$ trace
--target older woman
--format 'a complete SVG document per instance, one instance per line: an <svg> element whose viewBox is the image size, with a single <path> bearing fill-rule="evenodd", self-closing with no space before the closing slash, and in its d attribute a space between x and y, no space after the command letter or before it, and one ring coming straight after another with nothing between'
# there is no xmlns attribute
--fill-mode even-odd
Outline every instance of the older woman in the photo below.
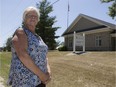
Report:
<svg viewBox="0 0 116 87"><path fill-rule="evenodd" d="M35 27L39 20L40 14L38 10L34 7L29 7L24 11L23 18L24 27L22 28L17 29L12 39L12 58L10 71L9 76L8 84L11 85L13 86L11 87L45 87L46 85L49 81L51 77L50 74L51 74L50 69L48 62L48 60L46 56L48 48L46 44L43 41L40 36L38 36L35 32Z"/></svg>

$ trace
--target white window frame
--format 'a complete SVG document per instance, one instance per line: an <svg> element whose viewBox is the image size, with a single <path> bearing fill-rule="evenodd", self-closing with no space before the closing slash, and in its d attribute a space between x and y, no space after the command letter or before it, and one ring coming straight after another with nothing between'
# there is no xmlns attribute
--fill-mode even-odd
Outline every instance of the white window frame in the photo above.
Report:
<svg viewBox="0 0 116 87"><path fill-rule="evenodd" d="M95 39L95 43L96 47L101 47L102 45L102 38L99 34L99 36L96 36Z"/></svg>

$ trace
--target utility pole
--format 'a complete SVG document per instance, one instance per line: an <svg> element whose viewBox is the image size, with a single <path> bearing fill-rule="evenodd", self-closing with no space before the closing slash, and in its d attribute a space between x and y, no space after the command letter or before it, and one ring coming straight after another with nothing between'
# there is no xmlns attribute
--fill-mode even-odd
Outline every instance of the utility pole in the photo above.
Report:
<svg viewBox="0 0 116 87"><path fill-rule="evenodd" d="M67 29L69 25L69 10L70 12L69 0L68 1L68 5L67 16Z"/></svg>

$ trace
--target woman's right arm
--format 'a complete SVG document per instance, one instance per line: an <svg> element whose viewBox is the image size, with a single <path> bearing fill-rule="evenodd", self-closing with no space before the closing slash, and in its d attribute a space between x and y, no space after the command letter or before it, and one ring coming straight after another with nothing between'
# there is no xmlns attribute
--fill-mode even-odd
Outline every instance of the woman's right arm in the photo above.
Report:
<svg viewBox="0 0 116 87"><path fill-rule="evenodd" d="M28 54L27 51L28 44L27 39L27 37L25 33L22 29L18 29L15 34L12 40L13 45L16 51L17 55L22 63L31 71L37 75L43 83L48 79L49 79L49 75L44 73L44 72L41 71L39 67L36 66L38 65L36 65Z"/></svg>

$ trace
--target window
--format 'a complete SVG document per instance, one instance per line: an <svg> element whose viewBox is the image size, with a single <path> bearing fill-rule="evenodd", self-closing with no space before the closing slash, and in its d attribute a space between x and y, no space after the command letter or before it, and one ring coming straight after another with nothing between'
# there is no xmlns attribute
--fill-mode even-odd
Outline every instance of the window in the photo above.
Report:
<svg viewBox="0 0 116 87"><path fill-rule="evenodd" d="M96 39L95 43L96 41L96 46L98 47L102 45L102 40L101 36L96 36L95 41Z"/></svg>

